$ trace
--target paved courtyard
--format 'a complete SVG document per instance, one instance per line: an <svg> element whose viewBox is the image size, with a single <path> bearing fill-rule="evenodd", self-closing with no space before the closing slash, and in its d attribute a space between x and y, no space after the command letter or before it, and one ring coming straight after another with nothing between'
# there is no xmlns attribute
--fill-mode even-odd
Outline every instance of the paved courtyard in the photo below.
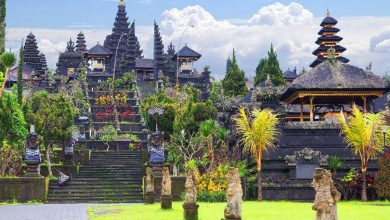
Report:
<svg viewBox="0 0 390 220"><path fill-rule="evenodd" d="M0 205L0 220L40 220L44 219L47 220L87 220L87 214L86 207L94 204L39 204L37 205Z"/></svg>

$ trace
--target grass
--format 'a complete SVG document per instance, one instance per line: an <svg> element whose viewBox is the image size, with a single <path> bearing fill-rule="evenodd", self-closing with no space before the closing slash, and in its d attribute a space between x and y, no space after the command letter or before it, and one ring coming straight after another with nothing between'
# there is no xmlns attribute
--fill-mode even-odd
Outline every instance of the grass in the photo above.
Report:
<svg viewBox="0 0 390 220"><path fill-rule="evenodd" d="M15 199L11 200L13 201L4 202L0 202L0 206L13 205L19 205L21 204L26 205L26 204L28 205L43 204L43 202L39 200L35 200L29 201L26 203L21 203L19 202Z"/></svg>
<svg viewBox="0 0 390 220"><path fill-rule="evenodd" d="M178 220L183 219L183 213L182 202L174 202L172 210L166 211L161 210L159 202L152 205L136 204L104 206L95 206L87 208L90 220ZM312 220L315 216L315 212L311 209L312 203L284 202L253 202L243 202L243 220L278 220L282 219L295 220ZM370 202L364 203L356 201L350 202L338 202L338 214L340 220L388 220L390 211L390 202ZM199 203L199 220L217 220L223 218L223 214L226 203Z"/></svg>

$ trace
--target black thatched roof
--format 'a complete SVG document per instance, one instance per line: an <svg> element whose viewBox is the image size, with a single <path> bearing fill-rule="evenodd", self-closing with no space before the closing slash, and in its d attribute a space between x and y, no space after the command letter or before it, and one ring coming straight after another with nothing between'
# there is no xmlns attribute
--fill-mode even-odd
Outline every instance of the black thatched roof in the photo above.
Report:
<svg viewBox="0 0 390 220"><path fill-rule="evenodd" d="M287 70L283 75L284 79L295 79L298 77L298 73L297 75L296 70L292 71L291 70Z"/></svg>
<svg viewBox="0 0 390 220"><path fill-rule="evenodd" d="M185 46L179 51L174 55L173 60L176 60L178 55L180 57L190 58L194 58L199 59L202 55L190 48L187 45Z"/></svg>
<svg viewBox="0 0 390 220"><path fill-rule="evenodd" d="M88 50L87 53L89 55L108 55L108 56L113 54L110 50L104 47L98 43L98 44Z"/></svg>
<svg viewBox="0 0 390 220"><path fill-rule="evenodd" d="M322 56L318 56L317 59L310 64L310 67L314 68L315 67L319 64L327 60L326 59L326 58ZM344 63L348 63L350 60L347 58L340 56L339 56L335 59L337 59L337 61Z"/></svg>
<svg viewBox="0 0 390 220"><path fill-rule="evenodd" d="M149 68L153 69L154 67L154 60L152 59L137 59L136 62L136 68L145 69L151 69Z"/></svg>
<svg viewBox="0 0 390 220"><path fill-rule="evenodd" d="M349 91L376 90L389 90L385 81L380 77L370 72L349 64L338 62L334 65L332 65L328 62L323 62L307 73L302 75L295 79L292 83L283 93L280 100L284 100L293 94L298 91L344 91L342 90Z"/></svg>
<svg viewBox="0 0 390 220"><path fill-rule="evenodd" d="M327 32L332 33L336 33L340 31L340 29L334 27L330 28L325 28L325 27L321 29L318 33L318 35L323 35L323 33Z"/></svg>
<svg viewBox="0 0 390 220"><path fill-rule="evenodd" d="M322 22L321 21L321 26L330 25L336 25L338 21L332 17L328 16L327 17L326 16Z"/></svg>
<svg viewBox="0 0 390 220"><path fill-rule="evenodd" d="M326 52L332 47L328 46L320 45L322 46L318 47L315 51L314 50L312 54L315 55L317 55L318 52ZM346 51L346 48L342 46L338 45L337 45L332 48L334 48L336 52L342 53L342 52Z"/></svg>

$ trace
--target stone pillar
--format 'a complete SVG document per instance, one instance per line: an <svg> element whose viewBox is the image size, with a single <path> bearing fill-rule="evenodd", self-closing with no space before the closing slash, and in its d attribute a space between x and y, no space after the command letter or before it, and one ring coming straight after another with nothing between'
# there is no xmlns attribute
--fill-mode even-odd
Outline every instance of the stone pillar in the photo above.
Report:
<svg viewBox="0 0 390 220"><path fill-rule="evenodd" d="M161 209L172 209L172 205L171 186L171 179L169 171L169 166L164 166L163 168L162 175L163 173L162 180L161 199Z"/></svg>
<svg viewBox="0 0 390 220"><path fill-rule="evenodd" d="M221 220L241 220L241 215L242 201L243 193L242 189L241 180L239 176L239 173L237 168L231 167L229 170L228 176L229 182L227 191L226 195L227 201L227 205L224 211L224 216L225 218Z"/></svg>
<svg viewBox="0 0 390 220"><path fill-rule="evenodd" d="M340 200L341 195L340 194L335 187L333 183L332 176L331 172L327 170L321 168L317 168L314 173L313 181L312 184L316 192L314 203L312 209L316 211L316 220L336 220L338 219L336 202Z"/></svg>

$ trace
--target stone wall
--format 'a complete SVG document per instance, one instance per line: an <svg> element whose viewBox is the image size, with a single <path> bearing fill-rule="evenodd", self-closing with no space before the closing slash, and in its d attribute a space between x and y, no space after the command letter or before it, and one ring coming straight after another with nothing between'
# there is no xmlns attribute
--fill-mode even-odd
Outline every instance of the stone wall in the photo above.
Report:
<svg viewBox="0 0 390 220"><path fill-rule="evenodd" d="M0 201L11 201L15 200L19 202L26 202L35 200L40 201L46 201L47 197L48 189L48 184L49 182L47 178L39 177L31 178L17 177L15 178L0 178Z"/></svg>

